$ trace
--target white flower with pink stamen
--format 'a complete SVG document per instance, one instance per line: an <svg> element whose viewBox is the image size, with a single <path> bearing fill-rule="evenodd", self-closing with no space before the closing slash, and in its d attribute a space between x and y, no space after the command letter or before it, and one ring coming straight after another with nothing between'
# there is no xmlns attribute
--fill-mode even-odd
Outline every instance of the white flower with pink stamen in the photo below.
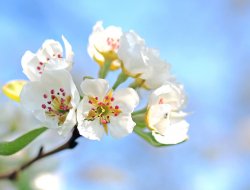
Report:
<svg viewBox="0 0 250 190"><path fill-rule="evenodd" d="M105 61L105 56L107 56L112 59L112 63L110 67L112 70L117 69L120 67L120 62L117 58L116 54L119 47L120 42L120 38L122 34L122 29L119 27L114 26L110 26L104 29L102 23L103 25L102 21L98 21L93 28L93 31L89 38L88 52L91 58L92 58L102 67Z"/></svg>
<svg viewBox="0 0 250 190"><path fill-rule="evenodd" d="M32 51L26 51L22 58L22 61L21 61L24 74L32 81L40 80L40 78L44 71L49 70L56 70L65 69L70 70L72 67L74 54L71 46L64 36L62 36L62 39L64 43L65 50L65 54L64 55L63 49L61 45L58 41L52 40L47 40L43 43L42 47L35 53L30 52Z"/></svg>
<svg viewBox="0 0 250 190"><path fill-rule="evenodd" d="M80 97L77 89L75 85L69 72L65 70L57 70L53 71L45 71L41 77L41 81L36 81L28 82L23 88L20 97L22 106L32 112L38 120L42 122L46 127L51 128L57 129L59 134L64 136L68 134L72 130L76 123L76 109L80 101Z"/></svg>
<svg viewBox="0 0 250 190"><path fill-rule="evenodd" d="M77 112L78 129L80 134L85 137L92 140L100 140L103 136L106 132L106 134L110 133L114 138L120 138L132 133L133 129L136 124L131 118L131 114L139 102L139 98L135 90L129 88L118 90L114 92L110 89L107 81L103 79L85 79L81 85L81 89L84 95L84 96L78 107Z"/></svg>
<svg viewBox="0 0 250 190"><path fill-rule="evenodd" d="M149 100L148 109L146 115L146 121L147 125L152 132L152 134L157 141L163 144L176 144L184 141L188 138L187 134L189 125L184 119L187 114L181 111L185 102L186 98L183 91L183 86L172 83L168 83L160 87L154 91L151 95Z"/></svg>

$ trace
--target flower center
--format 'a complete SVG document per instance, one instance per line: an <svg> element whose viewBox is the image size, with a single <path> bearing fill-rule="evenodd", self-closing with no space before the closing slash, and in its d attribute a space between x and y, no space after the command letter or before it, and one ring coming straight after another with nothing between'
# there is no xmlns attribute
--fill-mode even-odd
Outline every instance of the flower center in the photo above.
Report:
<svg viewBox="0 0 250 190"><path fill-rule="evenodd" d="M114 51L118 49L119 47L120 41L119 43L120 40L119 39L115 39L110 37L107 38L107 43L108 45L111 49L112 50Z"/></svg>
<svg viewBox="0 0 250 190"><path fill-rule="evenodd" d="M46 58L46 60L47 62L41 62L43 61L38 62L36 68L37 72L41 75L43 73L44 69L44 68L46 64L50 59L61 59L62 57L62 55L60 54L55 55L57 54L53 54L51 58L49 57Z"/></svg>
<svg viewBox="0 0 250 190"><path fill-rule="evenodd" d="M71 96L68 96L63 88L60 88L57 92L55 89L51 89L49 94L45 93L43 96L45 102L41 105L42 109L44 109L47 116L52 117L54 117L58 119L58 125L62 125L64 123L69 112L72 107L71 104Z"/></svg>
<svg viewBox="0 0 250 190"><path fill-rule="evenodd" d="M86 118L86 120L92 121L99 118L100 124L102 124L107 134L108 130L107 129L107 124L110 123L110 118L112 117L116 117L122 112L119 107L118 105L114 105L114 98L112 95L112 90L110 90L107 94L103 100L98 100L98 97L89 97L89 104L93 105L92 106L92 107L88 114Z"/></svg>

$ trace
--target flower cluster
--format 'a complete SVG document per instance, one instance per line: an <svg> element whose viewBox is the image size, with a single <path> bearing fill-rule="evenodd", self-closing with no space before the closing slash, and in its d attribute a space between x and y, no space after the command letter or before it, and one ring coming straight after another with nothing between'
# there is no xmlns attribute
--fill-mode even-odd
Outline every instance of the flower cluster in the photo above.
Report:
<svg viewBox="0 0 250 190"><path fill-rule="evenodd" d="M53 40L47 40L43 43L41 48L35 53L28 51L24 54L21 61L23 70L29 81L22 83L23 87L18 91L18 95L13 96L8 86L3 87L6 95L20 101L22 106L32 112L37 119L46 127L56 129L60 135L66 136L72 132L73 128L77 128L81 136L93 140L101 140L105 134L109 134L113 137L120 138L134 132L152 144L163 145L176 144L184 141L188 138L187 133L189 124L185 120L186 113L182 111L186 101L186 97L184 93L183 88L170 73L170 65L161 59L158 51L147 46L143 38L133 31L124 32L120 27L112 26L104 28L100 20L93 28L93 32L89 37L89 42L87 50L91 58L100 65L100 69L98 78L84 77L78 90L72 78L70 71L74 62L74 54L71 46L64 36L62 36L65 52L60 42ZM137 93L137 89L144 89L151 93L147 101L148 102L144 109L138 110L136 108L143 97L139 97ZM112 87L110 87L108 81L104 80L110 71L121 69L121 73ZM128 78L133 79L128 88L117 89L121 83L126 82Z"/></svg>

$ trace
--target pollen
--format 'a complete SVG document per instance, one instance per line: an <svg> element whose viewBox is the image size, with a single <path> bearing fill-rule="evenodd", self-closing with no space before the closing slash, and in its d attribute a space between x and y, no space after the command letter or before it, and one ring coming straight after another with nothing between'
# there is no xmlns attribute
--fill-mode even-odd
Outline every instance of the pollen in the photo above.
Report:
<svg viewBox="0 0 250 190"><path fill-rule="evenodd" d="M86 118L86 120L92 121L96 119L98 119L100 123L105 129L106 132L107 128L107 124L110 123L110 118L118 116L122 111L120 109L119 105L116 105L114 102L114 98L112 94L114 92L110 91L109 91L103 99L104 100L99 100L98 97L89 97L88 103L92 105L92 107L89 112Z"/></svg>

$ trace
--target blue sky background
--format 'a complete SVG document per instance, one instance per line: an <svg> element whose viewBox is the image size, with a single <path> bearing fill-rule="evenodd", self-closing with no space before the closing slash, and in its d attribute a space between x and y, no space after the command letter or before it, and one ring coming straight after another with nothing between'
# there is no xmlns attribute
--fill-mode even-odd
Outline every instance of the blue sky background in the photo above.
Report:
<svg viewBox="0 0 250 190"><path fill-rule="evenodd" d="M116 189L120 190L133 189L210 190L245 190L250 189L250 167L249 163L250 155L250 84L249 80L250 66L250 2L246 0L194 0L178 1L164 0L132 1L82 1L78 0L72 1L53 0L49 1L27 0L20 1L14 0L0 1L0 85L12 79L25 79L21 66L21 57L26 50L36 51L45 39L51 38L60 40L62 34L66 36L72 45L75 53L75 64L73 72L78 75L74 78L78 82L83 75L96 75L98 67L89 57L86 50L89 35L96 21L103 20L105 26L112 25L120 26L125 30L133 29L145 39L148 45L159 50L162 58L172 64L172 71L184 85L188 95L189 102L186 110L194 113L187 118L190 124L189 141L181 145L158 149L151 147L134 134L120 140L115 140L108 137L103 142L96 142L80 139L80 145L74 151L62 153L56 156L60 161L57 171L61 175L63 189L76 190L80 189L109 190ZM108 78L112 79L113 75Z"/></svg>

